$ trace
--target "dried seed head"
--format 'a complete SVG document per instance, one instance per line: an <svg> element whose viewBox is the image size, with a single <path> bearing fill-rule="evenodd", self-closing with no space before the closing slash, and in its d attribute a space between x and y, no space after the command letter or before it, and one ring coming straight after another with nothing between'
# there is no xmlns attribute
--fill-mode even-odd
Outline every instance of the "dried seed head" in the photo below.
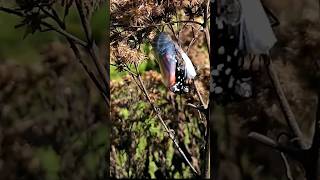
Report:
<svg viewBox="0 0 320 180"><path fill-rule="evenodd" d="M127 64L137 63L141 63L144 58L145 58L144 54L135 49L131 49L128 45L122 42L121 42L115 47L111 47L111 60L115 62L119 65L122 63Z"/></svg>

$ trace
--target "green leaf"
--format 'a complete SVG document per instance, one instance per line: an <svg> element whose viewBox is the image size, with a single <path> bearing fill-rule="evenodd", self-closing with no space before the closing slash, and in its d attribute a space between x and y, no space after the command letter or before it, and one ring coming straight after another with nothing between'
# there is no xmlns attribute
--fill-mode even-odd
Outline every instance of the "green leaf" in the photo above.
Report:
<svg viewBox="0 0 320 180"><path fill-rule="evenodd" d="M94 146L100 146L101 144L105 144L106 146L108 139L107 137L108 129L106 126L101 125L98 129L95 130L95 133L93 137L93 142ZM105 149L104 145L99 148Z"/></svg>
<svg viewBox="0 0 320 180"><path fill-rule="evenodd" d="M176 172L174 175L174 179L180 179L181 177L179 172Z"/></svg>
<svg viewBox="0 0 320 180"><path fill-rule="evenodd" d="M125 119L128 119L129 115L129 113L128 109L124 108L121 108L119 114L119 115Z"/></svg>
<svg viewBox="0 0 320 180"><path fill-rule="evenodd" d="M147 144L147 140L145 136L143 136L139 138L138 143L139 141L136 151L136 155L137 153L136 157L137 159L141 157L141 155L145 153L145 151Z"/></svg>
<svg viewBox="0 0 320 180"><path fill-rule="evenodd" d="M90 174L91 176L89 177L93 177L95 176L97 172L96 170L98 169L99 161L101 157L102 156L98 156L100 155L96 153L90 153L86 155L85 154L84 161L84 165Z"/></svg>
<svg viewBox="0 0 320 180"><path fill-rule="evenodd" d="M41 147L36 150L35 156L39 158L40 162L40 163L46 174L46 179L49 180L58 180L59 178L60 164L60 158L56 152L51 148L53 147Z"/></svg>
<svg viewBox="0 0 320 180"><path fill-rule="evenodd" d="M188 128L184 128L183 132L184 130L184 144L186 145L190 144L190 140Z"/></svg>
<svg viewBox="0 0 320 180"><path fill-rule="evenodd" d="M158 168L155 163L156 162L152 161L152 156L150 156L149 159L149 169L148 167L149 171L148 171L152 179L153 179L157 178L155 176L155 172L156 172Z"/></svg>
<svg viewBox="0 0 320 180"><path fill-rule="evenodd" d="M168 143L168 148L166 154L166 166L168 167L172 165L172 161L174 153L173 142L170 140Z"/></svg>

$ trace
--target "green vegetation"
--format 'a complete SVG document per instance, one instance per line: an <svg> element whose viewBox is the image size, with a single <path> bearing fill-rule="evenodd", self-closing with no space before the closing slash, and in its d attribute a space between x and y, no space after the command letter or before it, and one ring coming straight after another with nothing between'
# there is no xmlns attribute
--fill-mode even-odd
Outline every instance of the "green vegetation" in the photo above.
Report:
<svg viewBox="0 0 320 180"><path fill-rule="evenodd" d="M106 172L106 154L109 142L108 135L111 129L105 124L107 111L99 93L74 57L73 53L62 36L54 32L38 32L29 35L23 40L26 29L22 27L17 29L13 27L20 23L21 19L9 14L0 11L0 102L0 130L0 140L1 144L0 161L3 165L0 169L2 179L39 179L48 180L69 179L104 179ZM93 16L92 29L98 45L105 46L106 26L106 15L107 7L100 8ZM77 13L73 8L67 18L67 27L69 32L84 39Z"/></svg>

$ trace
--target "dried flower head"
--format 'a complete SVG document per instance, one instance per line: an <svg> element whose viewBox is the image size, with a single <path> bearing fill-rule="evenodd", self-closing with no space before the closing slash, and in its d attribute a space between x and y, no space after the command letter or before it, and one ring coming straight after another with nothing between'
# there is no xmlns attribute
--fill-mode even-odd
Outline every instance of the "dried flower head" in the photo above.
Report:
<svg viewBox="0 0 320 180"><path fill-rule="evenodd" d="M141 63L144 58L145 58L144 54L139 51L135 49L131 49L128 45L122 42L121 42L114 47L111 47L111 60L115 62L119 65L122 63L127 64L137 63Z"/></svg>

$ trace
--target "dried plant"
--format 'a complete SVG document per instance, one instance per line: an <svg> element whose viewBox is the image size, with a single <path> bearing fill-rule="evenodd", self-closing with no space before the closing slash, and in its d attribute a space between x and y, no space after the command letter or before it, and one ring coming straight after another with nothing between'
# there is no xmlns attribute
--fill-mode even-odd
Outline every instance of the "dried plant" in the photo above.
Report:
<svg viewBox="0 0 320 180"><path fill-rule="evenodd" d="M125 83L134 82L141 94L139 100L148 102L149 107L144 107L145 110L151 109L158 120L157 124L161 124L162 128L172 141L175 147L194 174L190 177L209 177L208 164L209 155L208 140L207 122L203 121L204 128L200 129L201 134L206 141L200 151L201 157L194 159L195 154L191 154L180 146L187 146L182 144L183 136L179 135L185 130L171 127L169 122L177 118L180 119L182 114L186 114L186 110L179 112L179 106L183 109L188 108L198 111L199 122L201 118L208 120L207 114L204 110L207 106L206 100L208 95L208 83L204 77L208 76L208 66L202 66L208 63L209 48L210 40L208 19L209 21L209 1L200 0L166 1L157 1L145 0L129 1L125 0L117 1L113 0L110 5L111 13L110 37L111 37L111 64L116 67L118 71L124 71L129 75L124 82ZM169 97L169 104L161 106L159 102L165 101L163 91L159 94L159 89L162 85L159 81L159 73L153 72L151 77L158 77L152 81L144 78L149 75L149 71L142 75L139 69L139 65L143 62L148 61L156 61L155 57L149 54L154 50L151 48L157 35L161 30L169 33L178 44L192 57L196 60L199 73L203 72L207 72L206 74L201 74L199 78L195 80L195 89L190 95L182 96L181 100L189 102L182 104L178 102L176 96L165 90ZM123 167L128 170L128 173L119 175L120 170L116 168L111 170L112 174L117 177L144 177L144 174L139 174L129 173L132 167ZM171 172L164 162L158 165L162 169L157 177L171 177L166 173ZM166 115L168 106L178 106L178 111L171 115L175 115L167 120ZM195 50L198 46L207 46L206 52L207 56L201 56ZM111 161L115 163L116 156L120 154L120 149L114 147L111 157ZM117 99L112 99L111 104L116 107L119 106ZM159 149L154 147L156 144L150 143L150 149L146 152L153 153L151 149ZM127 126L123 125L120 127L116 126L116 134L121 135L117 131ZM125 151L129 151L133 149L130 144ZM119 119L115 118L112 122L117 123ZM112 145L116 146L119 142L114 141ZM183 123L173 123L181 127ZM154 89L150 87L151 84L157 88ZM152 163L150 159L144 163ZM164 152L160 148L158 153ZM117 117L117 115L112 115L112 118ZM190 162L190 154L193 158ZM133 153L127 152L129 156ZM147 46L147 54L145 50ZM145 57L142 53L146 53ZM134 157L127 157L130 159ZM203 98L204 94L206 98Z"/></svg>

